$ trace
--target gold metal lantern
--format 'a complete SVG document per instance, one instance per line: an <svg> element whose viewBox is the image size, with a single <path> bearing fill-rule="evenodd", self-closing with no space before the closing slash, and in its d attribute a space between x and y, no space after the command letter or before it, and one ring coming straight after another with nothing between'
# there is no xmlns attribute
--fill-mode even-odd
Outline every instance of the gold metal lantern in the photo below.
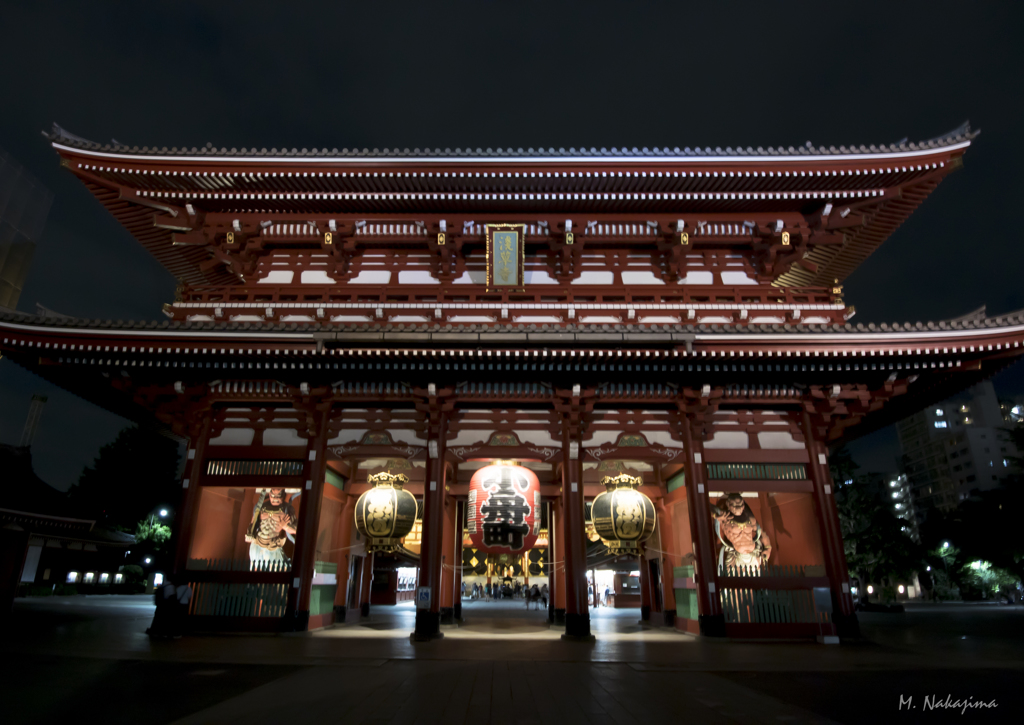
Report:
<svg viewBox="0 0 1024 725"><path fill-rule="evenodd" d="M591 515L595 530L612 554L626 554L638 556L642 553L641 544L651 536L655 527L656 515L654 505L648 497L636 489L643 484L642 478L624 473L613 477L608 475L600 480L607 490L594 498Z"/></svg>
<svg viewBox="0 0 1024 725"><path fill-rule="evenodd" d="M355 509L355 522L358 530L366 539L366 552L396 552L400 547L401 541L413 528L417 515L417 503L413 495L402 487L410 481L407 475L382 472L368 476L367 482L374 487L363 493L357 501Z"/></svg>

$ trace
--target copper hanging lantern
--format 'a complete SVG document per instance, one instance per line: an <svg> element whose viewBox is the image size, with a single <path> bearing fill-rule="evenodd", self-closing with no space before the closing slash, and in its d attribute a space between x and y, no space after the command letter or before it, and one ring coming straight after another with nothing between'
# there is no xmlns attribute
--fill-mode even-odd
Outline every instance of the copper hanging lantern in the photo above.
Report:
<svg viewBox="0 0 1024 725"><path fill-rule="evenodd" d="M624 473L613 477L608 475L600 480L607 490L594 498L591 515L595 530L612 554L618 555L625 554L638 556L642 553L641 544L651 536L655 527L656 515L654 505L648 497L636 490L643 483L642 478Z"/></svg>
<svg viewBox="0 0 1024 725"><path fill-rule="evenodd" d="M413 495L402 487L410 481L407 475L382 472L368 476L367 482L375 486L362 494L357 501L355 509L355 522L358 530L366 539L366 551L392 553L400 548L402 539L413 529L417 515L417 502Z"/></svg>

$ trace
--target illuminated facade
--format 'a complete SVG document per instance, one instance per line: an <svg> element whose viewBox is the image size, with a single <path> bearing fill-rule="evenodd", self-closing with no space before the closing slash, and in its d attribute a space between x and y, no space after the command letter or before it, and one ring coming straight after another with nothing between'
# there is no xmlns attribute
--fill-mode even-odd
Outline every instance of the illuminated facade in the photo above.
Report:
<svg viewBox="0 0 1024 725"><path fill-rule="evenodd" d="M599 540L588 540L586 505L604 490L603 478L639 476L658 521L637 562L636 602L649 620L712 636L829 636L856 631L855 617L827 462L828 447L848 434L882 426L991 374L1020 355L1024 320L1015 318L906 325L852 325L840 282L897 228L960 161L974 135L966 128L928 142L883 147L697 150L301 151L107 147L55 130L50 139L63 164L181 281L164 323L84 322L7 315L0 323L3 353L36 372L128 418L154 420L190 441L177 528L177 572L196 587L190 618L195 628L308 629L365 611L375 583L388 576L388 601L410 590L408 568L418 567L416 638L437 637L441 622L459 618L463 579L543 578L552 590L550 617L575 638L590 637L586 570L609 555ZM541 509L537 542L522 555L486 555L473 547L467 520L472 477L494 461L513 461L536 476ZM422 503L421 518L390 563L372 563L354 524L355 503L381 471L408 476L407 490Z"/></svg>

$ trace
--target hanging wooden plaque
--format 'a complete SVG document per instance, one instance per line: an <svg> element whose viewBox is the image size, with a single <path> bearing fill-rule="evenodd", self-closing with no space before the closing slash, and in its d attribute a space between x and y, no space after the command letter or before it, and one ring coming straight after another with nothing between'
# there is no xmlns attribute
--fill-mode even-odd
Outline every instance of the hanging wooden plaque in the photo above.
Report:
<svg viewBox="0 0 1024 725"><path fill-rule="evenodd" d="M488 292L524 292L524 252L525 224L487 224L486 229L486 247L487 261L486 284Z"/></svg>

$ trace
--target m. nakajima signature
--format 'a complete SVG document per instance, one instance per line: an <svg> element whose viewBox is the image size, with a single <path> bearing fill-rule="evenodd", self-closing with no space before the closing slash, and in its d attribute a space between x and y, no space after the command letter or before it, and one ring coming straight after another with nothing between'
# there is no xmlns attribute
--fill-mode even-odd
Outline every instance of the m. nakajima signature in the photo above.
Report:
<svg viewBox="0 0 1024 725"><path fill-rule="evenodd" d="M988 701L979 699L975 700L972 695L965 699L956 699L948 693L944 699L939 695L925 695L920 709L924 711L939 710L960 710L962 715L968 710L979 709L993 709L998 707L997 701L993 699ZM913 710L919 707L913 703L914 696L905 696L901 694L899 698L898 710Z"/></svg>

